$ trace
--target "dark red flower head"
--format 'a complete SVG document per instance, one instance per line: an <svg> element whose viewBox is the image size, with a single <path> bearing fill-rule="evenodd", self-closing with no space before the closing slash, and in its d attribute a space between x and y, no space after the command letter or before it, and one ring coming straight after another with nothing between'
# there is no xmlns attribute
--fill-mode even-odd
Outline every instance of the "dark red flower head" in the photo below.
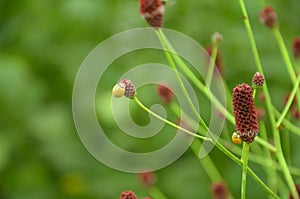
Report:
<svg viewBox="0 0 300 199"><path fill-rule="evenodd" d="M261 88L259 87L263 86L264 82L264 75L263 75L258 72L256 72L253 77L252 80L252 86L255 88Z"/></svg>
<svg viewBox="0 0 300 199"><path fill-rule="evenodd" d="M174 98L174 94L171 89L168 86L161 84L160 83L157 87L157 92L160 98L163 102L163 103L167 104L171 104L170 103L173 99Z"/></svg>
<svg viewBox="0 0 300 199"><path fill-rule="evenodd" d="M120 196L120 199L137 199L137 198L133 191L127 190L125 191L123 191Z"/></svg>
<svg viewBox="0 0 300 199"><path fill-rule="evenodd" d="M272 7L268 6L266 6L260 13L260 20L263 21L261 22L267 26L267 27L272 28L278 25L277 18L276 14Z"/></svg>
<svg viewBox="0 0 300 199"><path fill-rule="evenodd" d="M157 177L156 177L155 173L146 171L142 172L141 172L137 175L139 175L139 178L141 182L144 186L149 186L147 187L153 186L156 182L157 181Z"/></svg>
<svg viewBox="0 0 300 199"><path fill-rule="evenodd" d="M214 183L211 188L213 199L226 199L228 194L227 188L225 183L221 182L216 182L218 183Z"/></svg>
<svg viewBox="0 0 300 199"><path fill-rule="evenodd" d="M258 132L258 126L256 112L254 105L252 89L251 88L248 84L244 84L238 85L236 86L233 91L233 107L235 119L236 130L242 140L248 143L252 143L253 142L255 137Z"/></svg>
<svg viewBox="0 0 300 199"><path fill-rule="evenodd" d="M161 0L139 0L140 9L140 13L145 19L150 26L157 28L161 27L163 22L164 9L164 5Z"/></svg>
<svg viewBox="0 0 300 199"><path fill-rule="evenodd" d="M299 58L300 56L300 37L296 37L293 41L292 46L292 50L295 58Z"/></svg>

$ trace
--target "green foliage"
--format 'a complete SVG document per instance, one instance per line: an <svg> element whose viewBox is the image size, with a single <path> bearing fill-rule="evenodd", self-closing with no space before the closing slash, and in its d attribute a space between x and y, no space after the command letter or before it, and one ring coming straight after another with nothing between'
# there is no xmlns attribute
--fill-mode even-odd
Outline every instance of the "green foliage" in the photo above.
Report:
<svg viewBox="0 0 300 199"><path fill-rule="evenodd" d="M72 89L74 80L81 63L90 51L101 42L114 34L128 29L147 26L146 22L139 16L137 0L44 0L40 1L30 0L0 0L0 162L0 199L76 198L95 199L118 198L122 190L131 189L139 196L148 196L145 188L141 186L135 174L127 174L111 169L100 163L90 155L81 142L75 128L72 118ZM166 11L164 27L179 31L190 36L203 45L209 44L211 35L216 31L222 32L225 41L220 46L224 63L226 81L230 90L238 83L250 83L256 69L251 50L243 24L237 1L205 0L176 0L174 6L171 1L170 5L166 7ZM145 52L138 52L133 56L129 54L116 61L105 73L104 78L99 84L96 100L99 119L109 131L112 140L133 150L152 150L161 146L172 136L173 129L166 127L170 134L140 142L124 135L116 126L113 120L110 107L100 105L110 101L110 90L123 73L138 64L151 61L166 62L162 54L152 52L151 57L144 57ZM274 38L269 30L262 25L257 17L261 7L257 1L246 1L254 31L273 102L278 109L282 109L283 96L291 89L291 83ZM159 177L158 184L169 198L210 198L210 183L203 169L197 162L191 151L187 151L182 157L171 165L157 172ZM299 0L269 2L277 12L281 28L286 43L289 47L293 37L300 33L300 15ZM240 168L215 149L210 155L227 182L229 187L234 195L239 195ZM266 198L265 192L249 177L248 191L250 198ZM149 120L146 114L132 104L132 115L136 122L145 125ZM154 87L149 87L153 92L141 92L144 102L150 105L158 102ZM291 151L300 151L299 137L292 135ZM300 165L299 154L293 152L291 158L293 165ZM260 167L254 168L259 173L263 173ZM299 176L295 181L300 183ZM175 123L176 118L171 116ZM228 129L233 130L231 125ZM250 166L255 164L250 162Z"/></svg>

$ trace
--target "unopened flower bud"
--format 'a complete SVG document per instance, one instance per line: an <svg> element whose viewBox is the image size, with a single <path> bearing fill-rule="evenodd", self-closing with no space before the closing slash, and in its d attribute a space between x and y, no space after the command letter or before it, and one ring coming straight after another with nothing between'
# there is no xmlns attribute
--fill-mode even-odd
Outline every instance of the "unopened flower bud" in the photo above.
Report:
<svg viewBox="0 0 300 199"><path fill-rule="evenodd" d="M127 190L125 191L123 191L120 196L120 199L137 199L137 198L133 191Z"/></svg>
<svg viewBox="0 0 300 199"><path fill-rule="evenodd" d="M251 87L249 85L242 83L244 84L238 85L233 89L233 94L232 98L233 102L233 107L235 119L236 130L242 140L248 143L253 143L254 139L258 132L258 126L256 114L256 111L254 107L253 95Z"/></svg>
<svg viewBox="0 0 300 199"><path fill-rule="evenodd" d="M228 195L228 191L225 183L221 182L217 182L213 184L211 188L213 199L226 199Z"/></svg>
<svg viewBox="0 0 300 199"><path fill-rule="evenodd" d="M144 186L149 187L153 186L156 182L157 181L157 177L156 177L155 173L146 171L142 172L141 171L138 175L139 178L141 182Z"/></svg>
<svg viewBox="0 0 300 199"><path fill-rule="evenodd" d="M164 103L168 105L172 101L174 97L174 93L172 91L168 86L161 84L160 83L157 87L157 92L160 98L163 102Z"/></svg>
<svg viewBox="0 0 300 199"><path fill-rule="evenodd" d="M266 6L260 13L260 19L264 25L265 23L265 25L270 28L274 28L274 27L278 26L277 17L275 12L272 7L268 6Z"/></svg>
<svg viewBox="0 0 300 199"><path fill-rule="evenodd" d="M161 27L163 22L164 9L164 5L162 1L160 0L139 0L140 9L140 13L145 19L150 26L157 28Z"/></svg>
<svg viewBox="0 0 300 199"><path fill-rule="evenodd" d="M265 78L264 80L264 75L263 75L258 72L256 72L253 77L252 80L252 84L253 88L259 88L263 86L264 82Z"/></svg>
<svg viewBox="0 0 300 199"><path fill-rule="evenodd" d="M297 37L293 40L292 47L293 54L296 59L300 57L300 37Z"/></svg>
<svg viewBox="0 0 300 199"><path fill-rule="evenodd" d="M223 41L223 35L221 33L217 32L215 32L212 36L211 41L212 39L212 43L214 43L218 44Z"/></svg>

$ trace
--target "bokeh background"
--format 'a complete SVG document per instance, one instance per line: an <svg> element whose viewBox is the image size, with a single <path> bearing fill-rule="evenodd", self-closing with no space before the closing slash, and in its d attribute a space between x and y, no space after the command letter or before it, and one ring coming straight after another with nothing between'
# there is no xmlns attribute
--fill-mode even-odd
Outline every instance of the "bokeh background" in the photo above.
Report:
<svg viewBox="0 0 300 199"><path fill-rule="evenodd" d="M133 189L139 197L149 196L146 189L141 184L135 174L128 174L106 167L90 155L81 142L74 125L72 115L72 89L76 74L82 62L91 50L102 41L119 32L134 28L147 26L146 22L139 16L137 0L16 0L0 0L0 199L70 198L105 199L117 198L124 189ZM238 83L249 83L256 69L237 1L205 0L200 1L184 0L170 0L166 8L164 27L176 30L193 38L203 46L208 45L212 34L216 31L223 33L224 40L220 47L225 72L224 77L230 90ZM282 109L283 96L291 89L291 83L272 32L261 24L258 16L261 6L260 1L247 1L246 3L273 101L278 109ZM210 191L211 183L195 156L188 150L182 157L171 165L158 171L158 185L169 198L211 198ZM160 145L158 140L140 143L136 140L126 141L113 121L109 107L105 103L110 97L111 88L122 74L138 63L148 63L154 56L157 61L165 62L163 55L146 51L117 61L109 69L100 83L104 88L97 93L97 109L100 123L107 129L110 138L124 147L133 147L133 142L137 150L142 150L143 146ZM291 54L290 46L293 38L300 33L300 0L287 0L285 1L267 1L277 12L282 34ZM241 169L216 149L210 154L234 195L239 199ZM249 177L248 194L249 198L267 198L266 193ZM150 105L159 101L151 86L141 91L144 101ZM292 164L300 166L298 137L292 137ZM132 114L138 124L147 124L149 119L145 113L132 105ZM265 175L260 165L249 163L264 180ZM225 137L230 136L234 128L228 123L228 131L224 131ZM258 106L263 106L262 102L257 102ZM300 177L295 180L300 184Z"/></svg>

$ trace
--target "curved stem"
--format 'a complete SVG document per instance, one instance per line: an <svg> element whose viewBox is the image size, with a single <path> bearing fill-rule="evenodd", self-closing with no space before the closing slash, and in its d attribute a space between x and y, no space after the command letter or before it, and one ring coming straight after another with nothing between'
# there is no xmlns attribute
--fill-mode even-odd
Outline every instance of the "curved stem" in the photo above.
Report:
<svg viewBox="0 0 300 199"><path fill-rule="evenodd" d="M173 123L157 114L153 112L140 102L138 98L136 97L133 98L138 105L144 110L156 118L171 126L180 130L190 135L198 138L204 140L212 142L212 139L210 138L206 138L208 137L201 136L192 132Z"/></svg>

